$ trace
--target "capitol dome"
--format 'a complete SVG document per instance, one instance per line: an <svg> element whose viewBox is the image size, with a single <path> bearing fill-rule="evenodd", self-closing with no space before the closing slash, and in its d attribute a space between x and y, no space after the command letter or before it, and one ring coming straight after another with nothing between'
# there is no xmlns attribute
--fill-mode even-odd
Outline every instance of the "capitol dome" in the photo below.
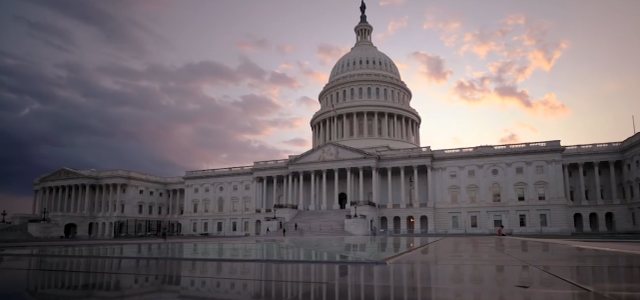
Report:
<svg viewBox="0 0 640 300"><path fill-rule="evenodd" d="M417 111L410 106L412 95L410 90L402 80L398 69L394 61L376 48L372 41L373 27L367 22L366 5L362 0L360 21L355 27L356 42L350 51L338 60L331 71L329 80L318 96L320 110L314 114L310 123L313 135L312 142L314 148L333 142L364 150L381 150L419 147L420 143L419 131L421 119Z"/></svg>

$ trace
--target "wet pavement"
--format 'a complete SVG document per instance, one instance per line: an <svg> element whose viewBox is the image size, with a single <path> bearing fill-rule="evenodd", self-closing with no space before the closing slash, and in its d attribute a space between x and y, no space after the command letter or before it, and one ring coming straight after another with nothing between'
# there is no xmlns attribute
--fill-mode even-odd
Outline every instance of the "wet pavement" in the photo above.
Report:
<svg viewBox="0 0 640 300"><path fill-rule="evenodd" d="M331 238L306 238L263 240L242 239L223 241L178 241L95 245L38 246L0 248L0 299L256 299L468 299L472 300L517 299L527 300L542 299L640 299L640 254L575 247L562 243L506 237L335 237Z"/></svg>

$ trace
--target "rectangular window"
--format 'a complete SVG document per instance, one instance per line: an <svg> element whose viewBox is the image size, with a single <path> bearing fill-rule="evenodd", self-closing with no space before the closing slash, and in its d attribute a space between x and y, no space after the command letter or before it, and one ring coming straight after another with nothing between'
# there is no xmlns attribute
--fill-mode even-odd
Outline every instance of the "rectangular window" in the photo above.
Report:
<svg viewBox="0 0 640 300"><path fill-rule="evenodd" d="M475 177L475 170L469 170L468 173L468 177L473 178Z"/></svg>
<svg viewBox="0 0 640 300"><path fill-rule="evenodd" d="M502 226L502 216L500 215L494 215L494 227L497 227L495 228Z"/></svg>
<svg viewBox="0 0 640 300"><path fill-rule="evenodd" d="M602 170L599 169L598 171L598 175L601 176L602 174Z"/></svg>
<svg viewBox="0 0 640 300"><path fill-rule="evenodd" d="M237 191L238 190L238 186L236 185L233 186L233 191Z"/></svg>
<svg viewBox="0 0 640 300"><path fill-rule="evenodd" d="M245 185L245 190L248 190L246 191L250 190L250 185L246 184L248 185Z"/></svg>
<svg viewBox="0 0 640 300"><path fill-rule="evenodd" d="M153 206L149 205L148 210L148 214L151 215L152 215L153 211Z"/></svg>
<svg viewBox="0 0 640 300"><path fill-rule="evenodd" d="M221 222L217 222L217 230L218 232L222 232L223 230L223 225L222 227L223 223Z"/></svg>
<svg viewBox="0 0 640 300"><path fill-rule="evenodd" d="M203 225L203 232L208 232L208 222L204 222Z"/></svg>
<svg viewBox="0 0 640 300"><path fill-rule="evenodd" d="M198 211L198 205L199 204L195 203L193 205L193 213L197 213Z"/></svg>
<svg viewBox="0 0 640 300"><path fill-rule="evenodd" d="M590 197L589 196L589 190L587 189L585 189L585 200L586 200L588 201Z"/></svg>
<svg viewBox="0 0 640 300"><path fill-rule="evenodd" d="M458 216L452 216L452 227L453 229L457 229L458 227Z"/></svg>
<svg viewBox="0 0 640 300"><path fill-rule="evenodd" d="M526 227L526 215L522 214L520 215L519 216L519 226L522 227Z"/></svg>
<svg viewBox="0 0 640 300"><path fill-rule="evenodd" d="M516 174L523 174L523 167L516 167Z"/></svg>
<svg viewBox="0 0 640 300"><path fill-rule="evenodd" d="M537 187L537 192L539 201L540 200L546 200L546 196L545 189L544 187Z"/></svg>
<svg viewBox="0 0 640 300"><path fill-rule="evenodd" d="M139 194L142 195L144 191L143 190L139 190Z"/></svg>
<svg viewBox="0 0 640 300"><path fill-rule="evenodd" d="M161 215L162 213L162 208L160 205L158 208L158 215Z"/></svg>
<svg viewBox="0 0 640 300"><path fill-rule="evenodd" d="M458 201L458 191L456 190L451 190L451 203L456 204Z"/></svg>
<svg viewBox="0 0 640 300"><path fill-rule="evenodd" d="M204 203L204 211L205 213L209 212L209 203Z"/></svg>
<svg viewBox="0 0 640 300"><path fill-rule="evenodd" d="M544 174L544 167L542 166L536 166L536 174Z"/></svg>
<svg viewBox="0 0 640 300"><path fill-rule="evenodd" d="M235 222L232 222L232 231L235 232L237 231L237 222L233 221Z"/></svg>
<svg viewBox="0 0 640 300"><path fill-rule="evenodd" d="M477 220L477 216L473 215L471 216L470 217L471 228L476 228L478 227Z"/></svg>
<svg viewBox="0 0 640 300"><path fill-rule="evenodd" d="M501 202L501 200L500 187L494 184L494 185L492 188L492 194L493 202Z"/></svg>
<svg viewBox="0 0 640 300"><path fill-rule="evenodd" d="M150 196L153 196L153 191L150 191Z"/></svg>
<svg viewBox="0 0 640 300"><path fill-rule="evenodd" d="M570 171L568 171L568 177L572 177L572 172Z"/></svg>
<svg viewBox="0 0 640 300"><path fill-rule="evenodd" d="M124 213L125 205L123 204L121 204L121 213Z"/></svg>
<svg viewBox="0 0 640 300"><path fill-rule="evenodd" d="M518 201L524 201L525 199L525 189L521 187L520 187L516 189L517 193Z"/></svg>
<svg viewBox="0 0 640 300"><path fill-rule="evenodd" d="M246 221L244 223L244 231L247 232L249 231L249 223L250 222Z"/></svg>
<svg viewBox="0 0 640 300"><path fill-rule="evenodd" d="M192 225L192 232L197 232L197 224L195 221Z"/></svg>
<svg viewBox="0 0 640 300"><path fill-rule="evenodd" d="M209 187L205 187L205 193L208 193L209 191Z"/></svg>
<svg viewBox="0 0 640 300"><path fill-rule="evenodd" d="M549 226L547 224L547 215L545 214L540 214L540 225L541 227L545 227Z"/></svg>
<svg viewBox="0 0 640 300"><path fill-rule="evenodd" d="M198 188L194 188L194 193L198 193L199 191L199 189Z"/></svg>
<svg viewBox="0 0 640 300"><path fill-rule="evenodd" d="M455 171L451 171L450 174L450 178L455 178L457 177L457 173Z"/></svg>
<svg viewBox="0 0 640 300"><path fill-rule="evenodd" d="M634 194L633 187L631 186L629 186L630 198L634 199L632 198L634 198Z"/></svg>
<svg viewBox="0 0 640 300"><path fill-rule="evenodd" d="M574 201L574 191L572 190L570 190L570 200L573 201Z"/></svg>
<svg viewBox="0 0 640 300"><path fill-rule="evenodd" d="M162 197L163 195L162 191L159 195L159 197Z"/></svg>
<svg viewBox="0 0 640 300"><path fill-rule="evenodd" d="M139 204L138 208L138 212L139 214L143 214L143 205Z"/></svg>
<svg viewBox="0 0 640 300"><path fill-rule="evenodd" d="M468 191L469 197L470 204L471 203L475 203L476 201L476 194L477 194L476 190L470 190Z"/></svg>

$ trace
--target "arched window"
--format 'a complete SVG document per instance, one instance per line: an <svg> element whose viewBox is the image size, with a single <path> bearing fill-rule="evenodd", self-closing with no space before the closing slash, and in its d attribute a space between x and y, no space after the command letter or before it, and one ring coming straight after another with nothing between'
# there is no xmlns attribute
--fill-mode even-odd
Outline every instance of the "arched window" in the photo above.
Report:
<svg viewBox="0 0 640 300"><path fill-rule="evenodd" d="M361 86L359 89L359 99L362 99L363 97L363 90Z"/></svg>
<svg viewBox="0 0 640 300"><path fill-rule="evenodd" d="M385 88L383 92L383 94L384 100L388 100L387 97L388 99L387 94L387 89Z"/></svg>
<svg viewBox="0 0 640 300"><path fill-rule="evenodd" d="M342 96L344 102L345 100L346 102L347 98L346 89L344 90L343 91L343 98Z"/></svg>
<svg viewBox="0 0 640 300"><path fill-rule="evenodd" d="M391 100L394 101L395 101L395 91L393 90L391 90Z"/></svg>
<svg viewBox="0 0 640 300"><path fill-rule="evenodd" d="M330 94L330 103L333 103L334 98L333 100L333 94Z"/></svg>
<svg viewBox="0 0 640 300"><path fill-rule="evenodd" d="M339 101L339 93L337 90L336 95L336 103L340 102Z"/></svg>
<svg viewBox="0 0 640 300"><path fill-rule="evenodd" d="M354 100L355 96L355 92L354 88L351 88L350 91L350 100Z"/></svg>
<svg viewBox="0 0 640 300"><path fill-rule="evenodd" d="M372 98L372 94L371 87L367 87L367 98L370 99Z"/></svg>
<svg viewBox="0 0 640 300"><path fill-rule="evenodd" d="M491 188L492 194L493 202L501 202L501 193L499 184L495 183L496 184L493 184Z"/></svg>
<svg viewBox="0 0 640 300"><path fill-rule="evenodd" d="M376 88L376 99L380 99L380 89L378 88Z"/></svg>

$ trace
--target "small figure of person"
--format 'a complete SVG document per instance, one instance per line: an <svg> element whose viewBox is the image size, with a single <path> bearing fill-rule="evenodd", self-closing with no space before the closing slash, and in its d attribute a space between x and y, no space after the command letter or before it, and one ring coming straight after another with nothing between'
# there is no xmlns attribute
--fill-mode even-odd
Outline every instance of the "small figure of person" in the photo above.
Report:
<svg viewBox="0 0 640 300"><path fill-rule="evenodd" d="M295 231L297 231L298 226L296 222L294 225Z"/></svg>
<svg viewBox="0 0 640 300"><path fill-rule="evenodd" d="M269 227L267 227L266 232L266 233L270 233L270 231Z"/></svg>
<svg viewBox="0 0 640 300"><path fill-rule="evenodd" d="M498 236L505 236L507 235L503 233L504 226L502 225L501 225L498 230Z"/></svg>
<svg viewBox="0 0 640 300"><path fill-rule="evenodd" d="M286 228L283 228L283 232L282 230L283 234L283 237L287 236L286 235Z"/></svg>

